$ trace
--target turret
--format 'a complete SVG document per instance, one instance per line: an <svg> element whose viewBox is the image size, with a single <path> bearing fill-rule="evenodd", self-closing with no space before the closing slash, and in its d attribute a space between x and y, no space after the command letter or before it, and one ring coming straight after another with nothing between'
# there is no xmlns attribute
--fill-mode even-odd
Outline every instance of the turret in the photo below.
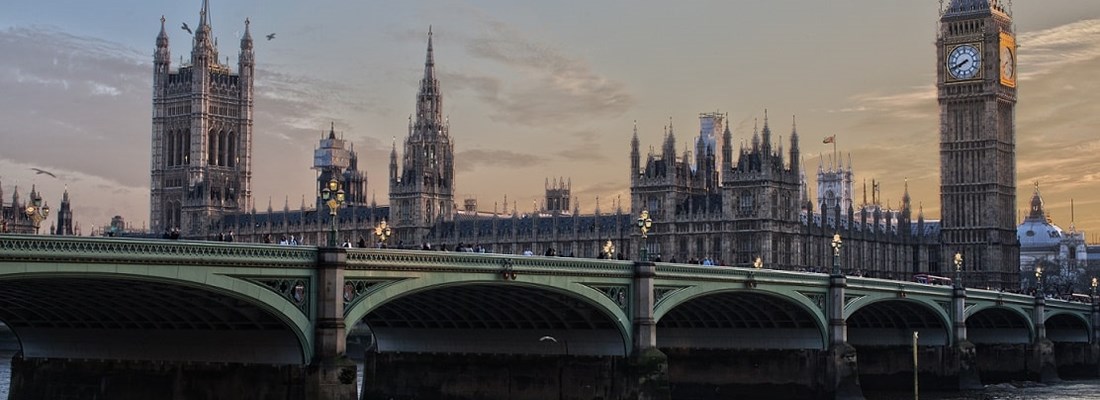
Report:
<svg viewBox="0 0 1100 400"><path fill-rule="evenodd" d="M636 119L634 122L633 135L631 141L631 170L629 175L631 182L635 182L640 171L640 161L639 142Z"/></svg>
<svg viewBox="0 0 1100 400"><path fill-rule="evenodd" d="M393 140L390 157L390 166L389 164L390 172L390 177L391 185L397 182L398 173L398 169L396 145L396 140L394 137Z"/></svg>
<svg viewBox="0 0 1100 400"><path fill-rule="evenodd" d="M795 116L792 116L792 128L790 140L790 148L789 152L790 160L790 169L792 173L799 176L803 176L799 169L799 163L801 159L799 144L799 136L797 132Z"/></svg>
<svg viewBox="0 0 1100 400"><path fill-rule="evenodd" d="M729 173L733 170L732 163L732 134L729 125L728 117L723 134L722 157L722 168L721 172L722 176Z"/></svg>
<svg viewBox="0 0 1100 400"><path fill-rule="evenodd" d="M766 157L770 157L772 148L771 149L772 143L771 132L770 130L767 109L764 109L764 124L762 132L762 145L763 155Z"/></svg>

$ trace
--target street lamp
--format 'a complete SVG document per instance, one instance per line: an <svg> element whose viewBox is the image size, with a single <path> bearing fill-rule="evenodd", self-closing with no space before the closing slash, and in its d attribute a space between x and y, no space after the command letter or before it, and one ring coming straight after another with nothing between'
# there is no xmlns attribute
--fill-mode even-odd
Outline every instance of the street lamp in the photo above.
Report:
<svg viewBox="0 0 1100 400"><path fill-rule="evenodd" d="M833 264L832 273L834 275L841 275L840 264L840 253L842 246L842 241L841 237L839 233L835 233L832 240L831 245L833 249L834 260Z"/></svg>
<svg viewBox="0 0 1100 400"><path fill-rule="evenodd" d="M379 247L385 248L385 242L388 237L392 236L392 231L385 219L383 219L374 229L374 234L378 239L379 243Z"/></svg>
<svg viewBox="0 0 1100 400"><path fill-rule="evenodd" d="M321 198L328 205L330 212L331 226L328 244L331 247L336 247L337 229L336 217L339 209L345 202L345 192L343 191L341 182L333 178L328 183L321 191Z"/></svg>
<svg viewBox="0 0 1100 400"><path fill-rule="evenodd" d="M652 219L650 218L648 210L643 210L637 220L637 225L640 231L642 241L640 250L640 261L644 262L648 261L648 250L646 244L646 240L648 236L648 232L652 227Z"/></svg>
<svg viewBox="0 0 1100 400"><path fill-rule="evenodd" d="M1091 297L1095 298L1098 284L1098 279L1094 276L1091 280Z"/></svg>
<svg viewBox="0 0 1100 400"><path fill-rule="evenodd" d="M954 256L955 272L955 287L962 287L961 275L961 271L963 267L963 258L960 252L956 252Z"/></svg>
<svg viewBox="0 0 1100 400"><path fill-rule="evenodd" d="M39 232L40 223L48 217L50 209L49 209L48 205L43 205L41 195L36 194L30 198L30 204L25 207L24 212L26 215L32 222L35 229L36 236Z"/></svg>
<svg viewBox="0 0 1100 400"><path fill-rule="evenodd" d="M1042 276L1042 270L1041 266L1036 266L1035 270L1036 284L1037 289L1036 292L1036 297L1043 297Z"/></svg>
<svg viewBox="0 0 1100 400"><path fill-rule="evenodd" d="M615 247L612 241L608 239L603 246L603 253L607 259L614 259L613 255L615 251Z"/></svg>
<svg viewBox="0 0 1100 400"><path fill-rule="evenodd" d="M763 265L763 263L761 257L756 257L753 263L753 267L757 269L761 269Z"/></svg>

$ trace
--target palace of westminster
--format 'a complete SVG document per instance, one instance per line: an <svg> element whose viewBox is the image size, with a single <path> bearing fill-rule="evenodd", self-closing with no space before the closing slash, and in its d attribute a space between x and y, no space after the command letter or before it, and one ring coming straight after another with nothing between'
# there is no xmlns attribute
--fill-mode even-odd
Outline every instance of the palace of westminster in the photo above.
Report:
<svg viewBox="0 0 1100 400"><path fill-rule="evenodd" d="M914 274L955 276L954 253L965 255L961 277L967 286L1013 289L1031 285L1025 280L1038 265L1069 283L1084 278L1085 271L1100 267L1100 246L1086 246L1083 232L1061 230L1047 219L1037 184L1026 220L1016 225L1016 163L1015 159L1016 49L1011 13L996 0L952 0L942 10L936 42L940 139L942 220L928 220L915 208L906 184L897 210L880 204L878 184L872 182L869 202L865 182L862 202L854 202L853 162L837 156L807 172L801 161L800 135L792 122L787 143L775 141L767 113L748 144L736 147L724 113L701 113L699 136L690 138L693 150L677 154L677 136L670 120L658 151L641 152L636 125L630 142L630 203L582 215L566 179L547 180L541 210L482 211L472 197L456 203L454 144L448 120L442 114L443 93L436 72L429 29L425 64L407 134L400 152L395 143L389 157L389 206L367 200L367 174L358 169L356 152L331 128L314 152L318 191L334 179L341 183L347 201L336 215L341 242L379 247L374 228L384 221L393 229L387 247L477 248L496 253L632 258L644 242L651 258L666 262L712 260L714 264L749 267L760 261L766 268L807 271L824 270L834 262L830 243L836 233L845 241L840 261L847 272L872 277L909 280ZM211 239L230 231L237 242L280 242L289 238L304 244L324 244L331 225L329 210L319 196L314 204L256 212L251 187L255 56L247 19L235 69L220 62L204 2L188 62L173 68L163 18L154 54L150 219L152 233L178 231L183 238ZM3 231L34 233L16 188L10 204L2 206ZM73 234L67 191L51 233ZM635 223L641 211L648 210L654 226L643 243ZM816 171L817 195L812 196L805 177Z"/></svg>

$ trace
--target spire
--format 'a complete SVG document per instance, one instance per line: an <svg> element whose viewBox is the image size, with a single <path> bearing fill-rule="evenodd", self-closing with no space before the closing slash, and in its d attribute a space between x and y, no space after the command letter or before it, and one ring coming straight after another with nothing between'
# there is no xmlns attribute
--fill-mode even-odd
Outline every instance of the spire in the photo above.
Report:
<svg viewBox="0 0 1100 400"><path fill-rule="evenodd" d="M429 27L424 75L421 81L420 88L417 98L417 113L415 126L423 128L423 132L444 132L443 123L441 97L439 85L435 72L432 33L431 27Z"/></svg>
<svg viewBox="0 0 1100 400"><path fill-rule="evenodd" d="M427 49L425 65L425 79L429 79L434 78L434 60L432 38L433 34L432 31L432 27L430 24L428 35Z"/></svg>
<svg viewBox="0 0 1100 400"><path fill-rule="evenodd" d="M328 137L330 139L336 139L335 133L334 130L334 121L330 121L330 131Z"/></svg>
<svg viewBox="0 0 1100 400"><path fill-rule="evenodd" d="M1031 211L1027 218L1028 219L1036 219L1042 221L1046 221L1046 218L1044 210L1044 203L1039 190L1039 184L1037 180L1034 184L1034 189L1033 196L1031 200Z"/></svg>
<svg viewBox="0 0 1100 400"><path fill-rule="evenodd" d="M163 14L160 19L161 25L161 29L158 35L156 40L156 44L157 48L167 48L169 45L169 41L165 26L166 20Z"/></svg>
<svg viewBox="0 0 1100 400"><path fill-rule="evenodd" d="M253 40L250 31L250 19L246 17L245 24L245 31L242 37L241 42L241 50L251 50L253 47Z"/></svg>
<svg viewBox="0 0 1100 400"><path fill-rule="evenodd" d="M765 151L765 155L770 155L771 144L771 133L769 125L768 114L767 108L764 111L764 124L762 132L762 145Z"/></svg>
<svg viewBox="0 0 1100 400"><path fill-rule="evenodd" d="M203 4L200 13L200 20L199 27L200 29L205 26L209 26L208 22L209 6L209 0L203 0Z"/></svg>
<svg viewBox="0 0 1100 400"><path fill-rule="evenodd" d="M757 120L754 119L754 131L752 139L752 149L754 152L759 149L760 145L760 140Z"/></svg>

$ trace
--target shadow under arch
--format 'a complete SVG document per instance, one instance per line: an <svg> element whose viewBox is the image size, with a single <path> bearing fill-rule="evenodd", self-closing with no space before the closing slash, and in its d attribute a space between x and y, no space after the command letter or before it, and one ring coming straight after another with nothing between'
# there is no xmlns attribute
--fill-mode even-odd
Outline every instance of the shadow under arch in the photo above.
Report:
<svg viewBox="0 0 1100 400"><path fill-rule="evenodd" d="M669 300L675 303L663 304L661 315L655 315L657 330L657 343L660 348L764 349L825 349L827 344L825 327L817 314L803 303L782 294L746 289L728 289L693 293L690 297Z"/></svg>
<svg viewBox="0 0 1100 400"><path fill-rule="evenodd" d="M951 344L950 322L939 307L927 302L905 298L879 298L857 304L848 304L851 308L846 319L848 336L848 343L858 348L862 346L887 346L912 345L912 331L919 332L918 344L924 345L945 346Z"/></svg>
<svg viewBox="0 0 1100 400"><path fill-rule="evenodd" d="M279 298L276 294L263 295L264 289L247 294L222 287L160 277L120 274L89 274L69 273L12 274L0 277L0 319L18 337L24 357L37 358L180 361L187 362L230 362L298 365L307 363L312 352L310 335L270 297Z"/></svg>
<svg viewBox="0 0 1100 400"><path fill-rule="evenodd" d="M967 340L975 344L1022 344L1031 343L1035 336L1034 326L1025 311L1016 308L1000 306L990 306L969 311L965 321L967 329Z"/></svg>
<svg viewBox="0 0 1100 400"><path fill-rule="evenodd" d="M598 290L576 283L564 288L523 281L475 280L432 284L415 278L397 282L369 295L354 305L345 318L350 326L363 320L375 337L375 351L382 352L584 355L597 356L624 356L629 354L630 337L629 322L624 311ZM552 344L540 339L546 336L553 338Z"/></svg>
<svg viewBox="0 0 1100 400"><path fill-rule="evenodd" d="M1070 312L1056 312L1047 316L1044 322L1048 339L1056 343L1090 343L1090 336L1089 321L1079 314Z"/></svg>

